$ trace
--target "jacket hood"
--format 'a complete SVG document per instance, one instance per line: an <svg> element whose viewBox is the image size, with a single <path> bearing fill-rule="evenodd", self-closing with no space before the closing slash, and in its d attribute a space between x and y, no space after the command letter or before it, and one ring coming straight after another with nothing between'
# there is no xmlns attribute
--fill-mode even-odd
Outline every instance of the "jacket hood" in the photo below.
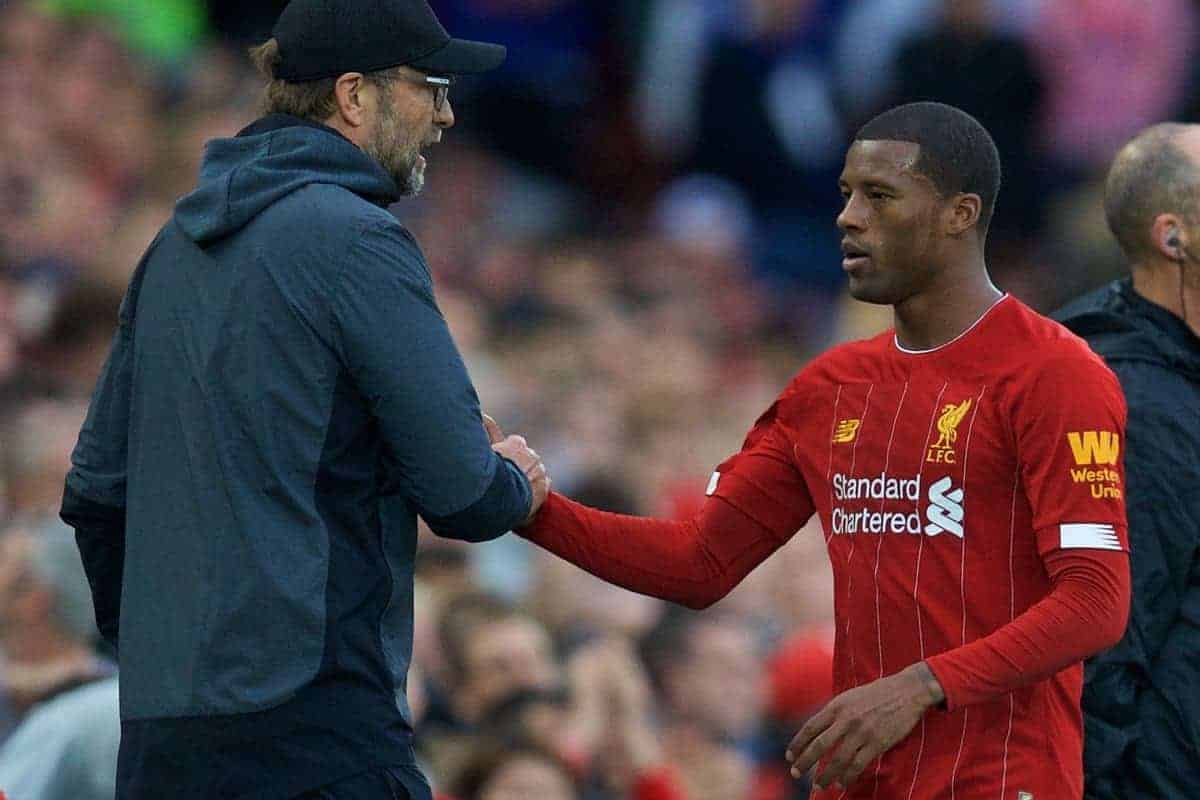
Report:
<svg viewBox="0 0 1200 800"><path fill-rule="evenodd" d="M377 162L335 130L317 123L285 115L271 115L255 122L233 138L215 139L206 145L197 188L178 201L174 215L180 227L197 244L204 245L235 233L270 206L293 192L315 183L338 185L377 205L384 206L396 201L399 195L395 182Z"/></svg>
<svg viewBox="0 0 1200 800"><path fill-rule="evenodd" d="M1200 340L1184 322L1171 312L1144 298L1134 290L1130 279L1126 278L1111 283L1069 304L1052 316L1078 335L1087 339L1093 350L1106 359L1143 361L1167 367L1200 382Z"/></svg>

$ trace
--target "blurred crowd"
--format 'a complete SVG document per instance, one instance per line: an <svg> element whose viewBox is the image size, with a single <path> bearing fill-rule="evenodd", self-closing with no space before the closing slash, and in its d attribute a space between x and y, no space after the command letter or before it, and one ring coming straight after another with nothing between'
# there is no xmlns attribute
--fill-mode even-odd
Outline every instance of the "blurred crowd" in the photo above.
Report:
<svg viewBox="0 0 1200 800"><path fill-rule="evenodd" d="M1196 9L1186 0L433 0L440 17L455 35L508 43L509 64L487 78L462 80L452 94L458 125L430 155L429 189L393 209L421 241L435 274L441 304L489 413L541 452L560 491L609 510L678 517L696 510L708 475L809 356L838 341L874 334L889 324L888 310L856 304L843 294L836 226L841 155L857 126L890 104L923 98L954 103L980 118L998 140L1006 176L990 240L989 263L999 285L1044 312L1118 273L1123 266L1102 222L1099 182L1115 149L1138 129L1161 119L1196 120L1200 107ZM60 736L63 763L103 787L116 723L112 655L95 649L86 584L68 533L55 518L70 452L110 340L123 290L144 248L194 181L205 140L234 134L255 117L260 84L244 58L245 45L263 40L283 2L0 0L0 301L0 787L20 762L22 738ZM802 533L715 608L694 614L609 587L511 537L471 548L424 534L418 569L415 657L408 688L426 766L440 795L457 800L617 800L781 800L808 795L784 770L785 743L830 691L832 589L822 539L816 530Z"/></svg>

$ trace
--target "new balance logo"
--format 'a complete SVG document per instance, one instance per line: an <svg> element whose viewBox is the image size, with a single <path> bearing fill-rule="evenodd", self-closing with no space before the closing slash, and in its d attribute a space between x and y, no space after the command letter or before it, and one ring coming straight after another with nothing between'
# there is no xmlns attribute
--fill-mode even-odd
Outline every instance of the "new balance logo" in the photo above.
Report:
<svg viewBox="0 0 1200 800"><path fill-rule="evenodd" d="M1067 437L1076 464L1080 466L1094 465L1112 465L1116 464L1119 452L1119 434L1108 431L1084 431L1082 432L1068 432Z"/></svg>
<svg viewBox="0 0 1200 800"><path fill-rule="evenodd" d="M861 424L861 419L844 419L839 421L835 429L833 440L834 443L848 443L853 441Z"/></svg>
<svg viewBox="0 0 1200 800"><path fill-rule="evenodd" d="M925 534L934 536L944 533L949 533L961 539L963 535L962 521L964 517L963 500L963 488L952 489L952 480L947 476L930 485L928 491L929 504L926 509L926 516L928 523L925 527Z"/></svg>

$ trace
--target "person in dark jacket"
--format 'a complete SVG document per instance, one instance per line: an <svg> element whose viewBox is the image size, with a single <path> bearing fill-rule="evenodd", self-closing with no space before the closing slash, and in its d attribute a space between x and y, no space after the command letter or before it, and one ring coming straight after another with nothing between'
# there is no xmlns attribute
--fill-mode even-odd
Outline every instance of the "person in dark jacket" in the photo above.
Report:
<svg viewBox="0 0 1200 800"><path fill-rule="evenodd" d="M267 115L233 138L209 142L197 189L183 198L138 265L120 310L118 330L72 459L61 513L76 533L94 598L98 626L119 655L121 728L117 798L430 798L430 789L415 765L405 683L412 642L412 578L418 514L438 535L476 541L494 538L528 520L544 500L549 481L540 459L519 436L492 443L484 428L477 396L435 300L429 268L415 240L386 209L401 196L419 191L425 171L424 149L455 121L447 95L451 75L495 68L505 57L501 46L450 39L424 0L292 0L255 59L268 74Z"/></svg>
<svg viewBox="0 0 1200 800"><path fill-rule="evenodd" d="M1111 283L1063 308L1055 317L1085 339L1118 376L1128 400L1128 421L1125 459L1133 589L1130 622L1120 644L1087 662L1082 706L1085 714L1085 781L1088 800L1126 800L1200 797L1200 382L1200 211L1200 125L1162 124L1143 132L1120 151L1107 178L1105 208L1108 223L1132 265L1132 277Z"/></svg>

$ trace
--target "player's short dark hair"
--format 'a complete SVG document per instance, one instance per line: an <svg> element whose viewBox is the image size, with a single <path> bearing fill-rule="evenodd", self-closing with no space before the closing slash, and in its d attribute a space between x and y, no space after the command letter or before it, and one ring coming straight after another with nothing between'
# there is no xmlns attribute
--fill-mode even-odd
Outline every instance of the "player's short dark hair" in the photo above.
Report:
<svg viewBox="0 0 1200 800"><path fill-rule="evenodd" d="M998 150L990 134L974 117L955 107L936 102L916 102L895 107L878 115L860 128L855 137L855 141L876 140L912 142L921 148L915 170L930 179L941 194L946 197L962 193L973 193L981 197L980 232L986 232L993 213L1002 178L1002 171Z"/></svg>
<svg viewBox="0 0 1200 800"><path fill-rule="evenodd" d="M1200 217L1197 190L1200 186L1200 169L1176 144L1177 137L1186 131L1189 126L1177 123L1163 123L1146 129L1123 147L1114 160L1106 181L1104 203L1105 216L1110 229L1128 258L1136 263L1152 251L1150 232L1155 216L1165 213L1175 213L1192 222Z"/></svg>

